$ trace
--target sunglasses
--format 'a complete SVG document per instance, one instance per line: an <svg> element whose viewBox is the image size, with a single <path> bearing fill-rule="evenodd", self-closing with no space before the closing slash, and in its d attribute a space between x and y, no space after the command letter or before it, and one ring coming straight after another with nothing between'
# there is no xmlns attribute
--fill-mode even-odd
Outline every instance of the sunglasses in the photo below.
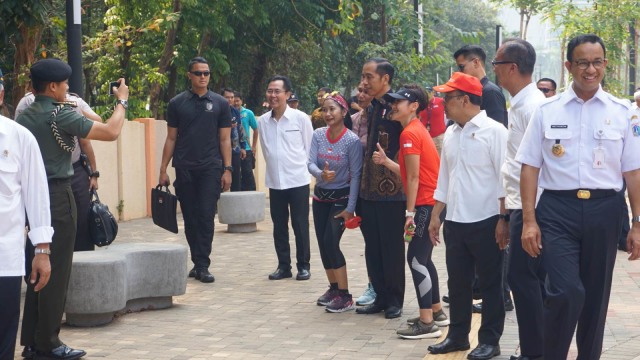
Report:
<svg viewBox="0 0 640 360"><path fill-rule="evenodd" d="M545 94L549 93L549 92L553 91L553 89L545 88L538 88L539 90Z"/></svg>
<svg viewBox="0 0 640 360"><path fill-rule="evenodd" d="M210 76L211 72L209 71L191 71L190 73L198 77L200 77L204 75L205 77Z"/></svg>

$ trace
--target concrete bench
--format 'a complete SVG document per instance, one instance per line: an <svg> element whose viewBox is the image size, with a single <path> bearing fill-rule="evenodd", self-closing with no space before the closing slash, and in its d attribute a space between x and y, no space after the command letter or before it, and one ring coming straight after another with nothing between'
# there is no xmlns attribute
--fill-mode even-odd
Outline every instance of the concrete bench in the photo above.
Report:
<svg viewBox="0 0 640 360"><path fill-rule="evenodd" d="M172 296L185 294L186 290L188 253L186 246L175 244L123 243L92 251L75 253L72 266L65 309L67 324L75 326L95 326L109 323L117 314L146 310L167 308L172 306Z"/></svg>
<svg viewBox="0 0 640 360"><path fill-rule="evenodd" d="M218 202L218 219L220 223L228 224L227 232L234 233L247 233L257 231L257 222L264 220L265 214L266 194L262 192L252 191L240 191L238 192L226 192L222 193Z"/></svg>

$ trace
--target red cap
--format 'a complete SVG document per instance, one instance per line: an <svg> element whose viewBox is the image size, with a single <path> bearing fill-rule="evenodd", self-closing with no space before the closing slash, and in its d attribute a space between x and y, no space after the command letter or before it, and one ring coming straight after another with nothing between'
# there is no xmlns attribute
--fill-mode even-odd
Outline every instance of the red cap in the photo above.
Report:
<svg viewBox="0 0 640 360"><path fill-rule="evenodd" d="M470 75L465 74L461 72L454 72L449 80L445 84L433 87L433 90L443 93L451 92L457 90L473 94L473 95L482 96L482 85L478 79Z"/></svg>

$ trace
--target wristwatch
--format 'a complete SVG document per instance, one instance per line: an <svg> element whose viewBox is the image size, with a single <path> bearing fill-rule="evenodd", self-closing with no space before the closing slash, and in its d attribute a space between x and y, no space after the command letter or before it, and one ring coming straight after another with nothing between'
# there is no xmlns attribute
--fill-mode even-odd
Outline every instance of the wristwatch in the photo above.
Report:
<svg viewBox="0 0 640 360"><path fill-rule="evenodd" d="M233 167L231 166L226 166L225 165L224 170L227 171L233 172Z"/></svg>
<svg viewBox="0 0 640 360"><path fill-rule="evenodd" d="M34 253L35 254L44 254L49 255L51 254L51 250L48 248L35 248Z"/></svg>
<svg viewBox="0 0 640 360"><path fill-rule="evenodd" d="M91 177L99 178L100 176L100 175L99 171L95 171L91 173L90 176Z"/></svg>
<svg viewBox="0 0 640 360"><path fill-rule="evenodd" d="M640 222L640 216L634 216L636 217L632 217L631 221L634 222Z"/></svg>
<svg viewBox="0 0 640 360"><path fill-rule="evenodd" d="M405 217L415 217L415 211L413 211L405 210Z"/></svg>
<svg viewBox="0 0 640 360"><path fill-rule="evenodd" d="M505 222L509 222L510 220L510 214L506 213L508 214L501 214L500 213L499 218L505 220Z"/></svg>
<svg viewBox="0 0 640 360"><path fill-rule="evenodd" d="M124 107L125 111L128 107L128 101L126 100L118 99L116 102L116 107L119 103L120 104Z"/></svg>

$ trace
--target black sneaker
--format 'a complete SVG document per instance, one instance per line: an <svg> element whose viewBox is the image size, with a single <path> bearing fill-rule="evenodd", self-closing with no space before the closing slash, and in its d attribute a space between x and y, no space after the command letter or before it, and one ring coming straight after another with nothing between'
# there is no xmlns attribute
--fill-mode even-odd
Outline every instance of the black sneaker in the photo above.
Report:
<svg viewBox="0 0 640 360"><path fill-rule="evenodd" d="M338 295L339 293L337 289L332 289L330 286L329 289L321 296L317 299L317 305L320 306L326 306L332 301L334 297Z"/></svg>

